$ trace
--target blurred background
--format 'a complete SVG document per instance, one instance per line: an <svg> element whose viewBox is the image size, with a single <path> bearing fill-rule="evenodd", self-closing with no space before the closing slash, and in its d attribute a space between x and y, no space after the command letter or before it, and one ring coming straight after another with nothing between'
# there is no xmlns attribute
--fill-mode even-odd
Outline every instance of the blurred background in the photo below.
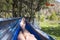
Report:
<svg viewBox="0 0 60 40"><path fill-rule="evenodd" d="M40 28L42 30L47 33L53 37L57 40L60 40L60 0L0 0L0 18L9 18L22 17L26 17L30 23L31 21L33 25L34 24L36 23Z"/></svg>

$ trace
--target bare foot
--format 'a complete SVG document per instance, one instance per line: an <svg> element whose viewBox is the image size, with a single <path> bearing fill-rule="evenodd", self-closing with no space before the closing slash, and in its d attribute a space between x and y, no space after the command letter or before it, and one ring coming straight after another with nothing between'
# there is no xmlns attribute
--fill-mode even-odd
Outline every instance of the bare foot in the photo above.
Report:
<svg viewBox="0 0 60 40"><path fill-rule="evenodd" d="M21 28L24 30L25 28L26 23L25 22L25 18L22 18L21 22L20 23Z"/></svg>
<svg viewBox="0 0 60 40"><path fill-rule="evenodd" d="M20 32L18 36L18 40L25 40L24 36L22 32Z"/></svg>
<svg viewBox="0 0 60 40"><path fill-rule="evenodd" d="M25 29L25 24L26 26L25 22L25 18L22 18L21 22L20 23L21 29L22 27L23 32L21 31L18 36L18 40L37 40L34 35L29 32L27 32L29 31Z"/></svg>
<svg viewBox="0 0 60 40"><path fill-rule="evenodd" d="M25 31L24 34L26 40L37 40L34 35L27 31Z"/></svg>

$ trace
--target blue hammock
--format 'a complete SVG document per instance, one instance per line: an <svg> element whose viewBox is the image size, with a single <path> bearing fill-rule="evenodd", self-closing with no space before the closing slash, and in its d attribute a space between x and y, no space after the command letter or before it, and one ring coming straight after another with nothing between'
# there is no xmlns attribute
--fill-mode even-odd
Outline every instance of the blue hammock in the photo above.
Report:
<svg viewBox="0 0 60 40"><path fill-rule="evenodd" d="M18 38L17 38L19 33L21 30L21 28L19 24L22 18L13 18L5 19L1 18L0 21L0 40L18 40ZM36 40L56 40L44 32L39 29L39 28L34 26L28 22L26 20L26 27L25 28L32 34L38 39Z"/></svg>

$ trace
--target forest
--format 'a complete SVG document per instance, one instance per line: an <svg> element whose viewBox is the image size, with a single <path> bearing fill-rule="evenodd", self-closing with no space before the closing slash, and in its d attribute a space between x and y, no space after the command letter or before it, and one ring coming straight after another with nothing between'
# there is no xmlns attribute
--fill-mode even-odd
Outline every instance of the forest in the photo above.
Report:
<svg viewBox="0 0 60 40"><path fill-rule="evenodd" d="M37 23L40 28L41 26L41 30L42 30L47 33L53 37L57 40L60 40L60 31L59 33L60 29L59 30L60 26L60 2L58 2L54 0L0 0L0 18L9 18L22 17L27 17L29 19L30 18L29 22L31 20L33 20L33 22L37 21L35 22ZM37 20L35 20L35 19L36 19Z"/></svg>

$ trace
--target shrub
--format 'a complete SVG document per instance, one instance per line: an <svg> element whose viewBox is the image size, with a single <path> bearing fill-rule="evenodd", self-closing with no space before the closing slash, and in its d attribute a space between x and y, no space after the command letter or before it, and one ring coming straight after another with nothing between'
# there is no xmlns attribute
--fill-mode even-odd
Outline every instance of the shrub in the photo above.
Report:
<svg viewBox="0 0 60 40"><path fill-rule="evenodd" d="M58 20L58 18L56 14L57 13L53 11L49 19L52 20Z"/></svg>
<svg viewBox="0 0 60 40"><path fill-rule="evenodd" d="M45 18L44 15L40 15L40 21L43 22Z"/></svg>

